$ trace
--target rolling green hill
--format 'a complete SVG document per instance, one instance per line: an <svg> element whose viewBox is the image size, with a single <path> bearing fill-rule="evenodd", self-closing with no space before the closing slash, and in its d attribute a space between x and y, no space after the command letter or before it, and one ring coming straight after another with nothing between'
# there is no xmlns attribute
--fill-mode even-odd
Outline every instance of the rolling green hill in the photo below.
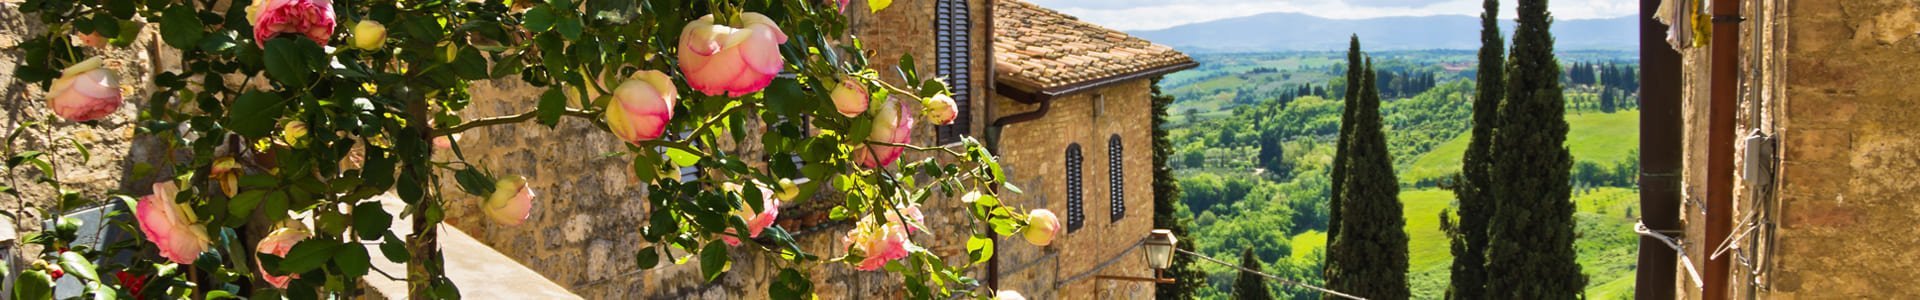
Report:
<svg viewBox="0 0 1920 300"><path fill-rule="evenodd" d="M1566 117L1570 128L1566 145L1577 161L1583 161L1608 164L1628 159L1639 145L1639 111L1622 111L1608 114L1586 112ZM1462 134L1422 155L1402 171L1399 179L1404 183L1410 183L1423 179L1436 179L1450 176L1459 172L1462 157L1471 138L1470 134Z"/></svg>

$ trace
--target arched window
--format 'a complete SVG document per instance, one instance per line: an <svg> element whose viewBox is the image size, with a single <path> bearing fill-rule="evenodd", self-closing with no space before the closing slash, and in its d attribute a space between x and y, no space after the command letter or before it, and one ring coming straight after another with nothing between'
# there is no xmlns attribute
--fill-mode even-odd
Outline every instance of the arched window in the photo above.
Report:
<svg viewBox="0 0 1920 300"><path fill-rule="evenodd" d="M1116 222L1122 219L1125 215L1124 178L1124 171L1123 146L1119 135L1115 134L1109 138L1109 162L1110 206L1110 222Z"/></svg>
<svg viewBox="0 0 1920 300"><path fill-rule="evenodd" d="M1075 143L1069 145L1066 151L1065 164L1066 169L1067 209L1067 226L1070 233L1078 230L1083 227L1085 217L1083 207L1082 166L1083 157L1079 145Z"/></svg>

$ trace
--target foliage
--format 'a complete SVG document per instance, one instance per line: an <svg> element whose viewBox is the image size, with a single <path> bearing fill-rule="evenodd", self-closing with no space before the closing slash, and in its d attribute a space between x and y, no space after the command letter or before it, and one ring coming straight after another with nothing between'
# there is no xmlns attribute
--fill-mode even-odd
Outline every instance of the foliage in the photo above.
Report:
<svg viewBox="0 0 1920 300"><path fill-rule="evenodd" d="M1347 58L1347 84L1338 135L1335 141L1335 155L1332 163L1331 180L1331 193L1329 197L1330 217L1328 232L1330 245L1338 241L1343 224L1342 214L1345 207L1342 202L1347 198L1345 186L1352 149L1349 142L1353 132L1357 101L1366 96L1362 94L1368 84L1364 76L1371 71L1362 66L1362 54L1360 50L1360 42L1357 35L1351 35ZM1329 264L1330 267L1338 264Z"/></svg>
<svg viewBox="0 0 1920 300"><path fill-rule="evenodd" d="M1254 272L1262 271L1260 259L1255 257L1253 248L1246 248L1242 253L1240 266L1247 269L1239 272L1233 291L1233 298L1237 300L1267 300L1274 299L1266 284L1266 278Z"/></svg>
<svg viewBox="0 0 1920 300"><path fill-rule="evenodd" d="M1190 218L1182 217L1184 206L1180 200L1181 190L1170 163L1172 148L1166 122L1169 113L1169 109L1175 98L1161 92L1159 83L1160 79L1156 78L1151 88L1153 140L1153 151L1152 155L1154 204L1153 221L1154 228L1171 230L1175 236L1191 238L1189 228ZM1196 290L1200 289L1205 276L1197 270L1195 265L1196 259L1190 255L1176 255L1173 264L1165 273L1176 282L1156 284L1155 293L1157 299L1192 299ZM1194 243L1190 241L1176 244L1181 250L1193 251Z"/></svg>
<svg viewBox="0 0 1920 300"><path fill-rule="evenodd" d="M214 246L192 264L175 264L145 254L156 245L137 240L103 249L68 248L67 223L27 240L49 246L41 258L66 268L66 274L83 278L91 296L270 297L282 294L257 280L266 274L300 274L283 293L289 298L325 298L353 295L372 258L359 244L380 241L379 258L410 264L406 278L413 298L458 298L458 291L445 276L434 235L448 205L472 205L433 184L451 179L465 193L481 197L493 194L496 175L468 162L456 140L441 150L432 141L472 129L535 121L550 128L570 117L604 130L617 121L601 116L626 93L615 85L650 71L671 73L671 88L683 101L666 101L671 119L655 129L679 133L634 141L617 156L632 157L631 170L647 191L648 223L635 231L651 245L635 255L645 269L664 259L684 264L696 256L707 281L724 274L737 255L760 255L780 270L772 294L803 298L812 292L801 268L861 259L859 252L825 259L802 249L787 231L776 226L743 238L745 251L731 251L718 238L753 231L735 211L767 209L760 199L775 191L789 199L830 192L845 196L830 214L838 220L885 219L886 211L939 198L982 193L966 207L973 239L1016 233L1026 226L1025 214L994 199L996 191L1009 189L993 156L969 137L959 148L938 148L868 142L876 113L842 116L828 94L844 77L868 88L873 106L892 98L923 103L948 91L943 81L918 75L912 56L898 58L901 82L879 81L858 38L848 34L848 19L829 3L809 0L743 1L636 0L632 1L315 1L328 6L326 26L295 34L260 34L245 1L219 2L72 1L30 0L17 7L51 29L20 44L27 54L16 71L22 84L46 85L64 69L96 51L72 46L71 36L98 33L124 47L149 22L157 22L162 42L179 50L181 69L154 75L155 92L142 104L134 133L181 152L150 163L163 179L181 181L180 204L202 220ZM678 58L688 24L710 14L718 24L741 24L752 13L763 14L792 38L778 45L779 71L793 75L772 79L768 87L722 95L695 89ZM963 271L991 256L992 244L968 242L968 258L945 258L913 245L910 256L886 264L885 271L900 274L909 297L943 298L978 285ZM483 80L519 80L546 90L535 109L520 114L475 118L460 115L473 104L469 84ZM302 215L314 224L314 235L281 256L256 254L250 243L265 233L247 230L249 224L274 224ZM38 167L44 183L65 192L42 151L12 147L25 129L59 130L71 123L23 122L7 140L8 167ZM856 152L885 146L903 146L939 157L872 168L855 166ZM398 194L415 235L398 236L388 226L392 216L366 200L385 193ZM221 192L215 161L237 160L239 193ZM796 153L800 161L749 156L720 146L756 141L768 153ZM356 25L373 21L392 29L370 47L346 41L366 38ZM125 196L82 195L68 192L60 203L132 202ZM127 253L141 254L128 266L89 266L85 262ZM28 294L43 284L43 268L17 280ZM684 166L698 169L699 178L684 183L669 176ZM774 186L785 177L817 179L797 186ZM765 189L721 189L724 184L759 185ZM108 272L142 280L102 278ZM887 1L872 3L877 12Z"/></svg>
<svg viewBox="0 0 1920 300"><path fill-rule="evenodd" d="M1399 190L1381 121L1380 95L1370 61L1366 66L1360 97L1348 109L1352 126L1350 134L1342 137L1340 142L1348 147L1346 166L1345 177L1335 176L1332 180L1345 182L1339 205L1340 219L1335 220L1338 231L1333 231L1329 244L1325 275L1329 288L1362 297L1386 299L1401 299L1410 297L1407 276L1408 263L1407 236L1401 203L1398 197Z"/></svg>
<svg viewBox="0 0 1920 300"><path fill-rule="evenodd" d="M1500 159L1494 161L1491 179L1494 211L1488 222L1487 289L1493 298L1574 298L1580 295L1587 281L1575 259L1574 205L1571 201L1569 170L1572 166L1572 158L1567 148L1539 145L1563 145L1567 138L1563 89L1559 81L1561 69L1553 54L1553 38L1549 30L1552 20L1547 11L1547 1L1520 1L1518 5L1518 23L1505 69L1507 79L1504 101L1500 113L1499 133L1494 137L1492 153Z"/></svg>
<svg viewBox="0 0 1920 300"><path fill-rule="evenodd" d="M1488 218L1493 211L1491 190L1492 182L1491 174L1493 162L1497 160L1492 151L1493 136L1498 131L1499 109L1504 92L1503 51L1505 43L1498 26L1498 0L1485 0L1483 4L1481 42L1478 64L1479 75L1475 82L1477 94L1473 106L1471 141L1462 160L1460 173L1453 188L1459 203L1457 221L1448 221L1445 213L1440 216L1443 224L1454 224L1444 228L1451 240L1452 264L1447 295L1449 299L1486 299L1486 271L1485 267Z"/></svg>

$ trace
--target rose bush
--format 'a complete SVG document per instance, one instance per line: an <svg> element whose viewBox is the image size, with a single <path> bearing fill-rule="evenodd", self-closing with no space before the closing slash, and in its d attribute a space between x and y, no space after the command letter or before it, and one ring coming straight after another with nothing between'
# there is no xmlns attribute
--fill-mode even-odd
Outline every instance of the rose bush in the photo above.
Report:
<svg viewBox="0 0 1920 300"><path fill-rule="evenodd" d="M97 57L106 48L124 46L154 27L160 43L177 51L177 64L155 72L127 131L178 154L130 162L161 182L138 200L122 195L95 195L63 188L55 162L86 152L82 143L39 143L32 147L81 147L80 151L0 147L11 169L37 169L38 182L62 193L50 215L116 202L132 206L134 219L122 227L138 229L140 239L107 247L76 247L78 220L59 218L55 227L22 240L48 249L37 257L44 265L14 278L19 298L40 298L56 272L82 279L88 295L139 299L237 296L308 298L353 297L375 258L406 263L409 298L456 298L460 290L444 274L436 236L450 204L477 208L492 222L523 225L538 208L532 184L518 176L499 176L470 161L508 159L463 154L459 133L494 126L555 126L567 119L618 137L625 148L609 155L622 157L643 195L618 201L647 201L638 232L648 246L633 254L642 269L697 260L704 279L715 280L741 255L779 261L768 295L798 299L812 294L806 268L846 268L897 273L911 298L988 297L966 273L992 256L996 236L1052 236L1058 221L1000 203L999 193L1013 192L993 154L972 137L942 148L914 144L914 130L960 118L942 79L921 77L910 56L885 65L898 78L885 82L842 11L850 2L807 0L741 1L643 0L627 5L559 0L535 1L258 0L165 2L28 0L15 8L51 29L19 43L18 83L45 89L51 116L29 115L14 134L44 134L84 125L49 120L93 121L118 112L122 101L115 71ZM778 220L782 210L818 200L831 221L853 223L838 249L805 249ZM541 91L524 112L487 116L462 114L477 101L467 88L476 81L518 81ZM966 235L966 258L941 257L916 244L950 232ZM379 195L392 195L411 224L397 224ZM963 200L958 212L922 211L923 203ZM91 265L99 257L134 256L131 264ZM951 224L926 224L926 213L954 213ZM879 14L889 2L875 1L867 6ZM753 154L730 147L754 142ZM795 159L765 159L776 152Z"/></svg>

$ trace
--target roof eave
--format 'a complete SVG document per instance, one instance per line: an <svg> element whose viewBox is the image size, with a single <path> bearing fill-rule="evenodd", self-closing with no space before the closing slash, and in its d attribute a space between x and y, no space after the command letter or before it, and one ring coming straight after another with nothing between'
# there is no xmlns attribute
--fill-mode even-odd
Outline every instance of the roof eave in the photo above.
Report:
<svg viewBox="0 0 1920 300"><path fill-rule="evenodd" d="M1197 62L1189 60L1184 62L1113 76L1106 77L1053 87L1045 88L1038 88L1017 84L1004 86L1019 90L1023 96L1034 98L1053 98L1093 90L1110 85L1138 79L1154 77L1197 67ZM1014 99L1029 103L1038 102L1039 99ZM1014 96L1009 93L1000 93L1009 96Z"/></svg>

